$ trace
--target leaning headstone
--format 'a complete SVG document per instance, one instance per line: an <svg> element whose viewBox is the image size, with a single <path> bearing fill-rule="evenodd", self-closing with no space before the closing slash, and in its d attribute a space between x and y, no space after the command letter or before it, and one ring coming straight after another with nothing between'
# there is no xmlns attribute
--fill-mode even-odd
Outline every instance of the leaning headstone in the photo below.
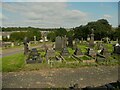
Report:
<svg viewBox="0 0 120 90"><path fill-rule="evenodd" d="M68 39L68 46L72 48L73 46L73 39L74 38L70 37Z"/></svg>
<svg viewBox="0 0 120 90"><path fill-rule="evenodd" d="M29 50L29 49L28 45L29 41L27 37L25 37L23 42L24 46L24 55L27 55Z"/></svg>
<svg viewBox="0 0 120 90"><path fill-rule="evenodd" d="M60 52L62 49L62 38L59 36L57 36L55 42L55 50L59 50Z"/></svg>

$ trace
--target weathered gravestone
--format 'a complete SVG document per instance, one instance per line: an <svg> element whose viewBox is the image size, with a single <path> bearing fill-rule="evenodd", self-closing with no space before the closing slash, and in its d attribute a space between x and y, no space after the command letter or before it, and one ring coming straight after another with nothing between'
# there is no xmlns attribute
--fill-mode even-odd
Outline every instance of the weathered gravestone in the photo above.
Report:
<svg viewBox="0 0 120 90"><path fill-rule="evenodd" d="M59 50L60 52L62 49L62 38L59 36L57 36L55 42L55 50Z"/></svg>
<svg viewBox="0 0 120 90"><path fill-rule="evenodd" d="M70 37L68 39L68 47L71 47L72 49L73 45L73 39L74 38Z"/></svg>
<svg viewBox="0 0 120 90"><path fill-rule="evenodd" d="M100 62L106 61L111 55L111 53L109 53L108 49L104 46L106 45L102 45L102 46L97 55L97 61Z"/></svg>
<svg viewBox="0 0 120 90"><path fill-rule="evenodd" d="M77 55L83 55L83 54L80 48L77 47L75 50L74 54Z"/></svg>
<svg viewBox="0 0 120 90"><path fill-rule="evenodd" d="M43 44L42 48L43 47L45 51L48 49L48 48L45 41L45 34L47 33L42 33Z"/></svg>
<svg viewBox="0 0 120 90"><path fill-rule="evenodd" d="M101 55L105 56L106 59L111 55L106 47L104 46L100 53Z"/></svg>
<svg viewBox="0 0 120 90"><path fill-rule="evenodd" d="M120 44L116 43L118 44L114 45L114 49L113 53L120 54Z"/></svg>
<svg viewBox="0 0 120 90"><path fill-rule="evenodd" d="M46 55L45 56L48 63L49 65L49 60L53 59L54 57L55 59L55 50L51 49L46 51Z"/></svg>
<svg viewBox="0 0 120 90"><path fill-rule="evenodd" d="M42 63L42 59L40 55L40 52L39 54L36 48L33 48L29 53L28 57L26 61L26 63L30 64L31 63Z"/></svg>
<svg viewBox="0 0 120 90"><path fill-rule="evenodd" d="M66 45L67 45L67 40L66 35L63 40L63 46L64 46L62 51L61 54L63 56L68 56L69 54L69 52Z"/></svg>
<svg viewBox="0 0 120 90"><path fill-rule="evenodd" d="M29 49L28 45L29 41L27 37L25 37L23 42L24 46L24 55L27 55L29 51Z"/></svg>
<svg viewBox="0 0 120 90"><path fill-rule="evenodd" d="M83 44L83 40L84 41L82 37L81 39L81 44Z"/></svg>
<svg viewBox="0 0 120 90"><path fill-rule="evenodd" d="M89 47L93 48L94 46L94 30L92 28L92 31L89 43Z"/></svg>
<svg viewBox="0 0 120 90"><path fill-rule="evenodd" d="M79 39L75 38L74 49L76 49L79 42Z"/></svg>
<svg viewBox="0 0 120 90"><path fill-rule="evenodd" d="M87 55L95 58L96 57L96 53L94 49L92 48L88 48L87 51Z"/></svg>

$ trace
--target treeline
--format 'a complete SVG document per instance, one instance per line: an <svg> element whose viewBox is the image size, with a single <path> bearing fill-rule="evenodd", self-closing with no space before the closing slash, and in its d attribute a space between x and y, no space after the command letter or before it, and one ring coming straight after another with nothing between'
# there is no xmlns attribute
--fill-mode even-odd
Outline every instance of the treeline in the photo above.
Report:
<svg viewBox="0 0 120 90"><path fill-rule="evenodd" d="M96 40L101 40L103 38L108 37L112 40L115 40L119 38L120 40L120 26L115 28L112 27L106 19L102 19L92 22L88 22L88 24L83 26L84 25L80 25L79 27L72 28L72 30L68 31L64 28L60 27L60 28L47 29L43 28L44 29L39 28L29 27L7 27L9 28L2 27L2 31L22 31L20 32L16 32L12 33L9 40L8 40L4 38L3 41L23 41L24 37L26 36L31 40L35 39L34 38L34 36L36 36L38 41L39 40L41 39L41 35L40 31L51 31L47 34L47 38L51 41L53 42L55 41L55 37L58 36L62 36L66 35L68 37L72 37L73 39L77 38L81 40L83 38L85 40L87 40L88 36L89 38L92 31L92 29L94 29L95 39ZM26 32L21 32L24 31Z"/></svg>
<svg viewBox="0 0 120 90"><path fill-rule="evenodd" d="M48 39L52 41L55 41L55 37L59 35L59 36L63 36L66 35L68 37L72 37L73 39L77 38L81 40L83 38L85 40L87 40L88 36L89 38L93 28L94 30L95 40L101 40L103 38L109 37L111 41L112 40L120 39L120 27L113 28L109 23L108 21L104 19L101 19L93 22L88 22L88 24L83 26L84 25L82 25L78 27L73 28L73 30L67 32L67 31L63 29L59 31L54 32L50 32L48 35Z"/></svg>
<svg viewBox="0 0 120 90"><path fill-rule="evenodd" d="M14 31L28 31L32 29L32 30L43 31L48 31L57 30L59 28L52 28L54 29L48 28L41 28L29 27L0 27L1 30L5 32Z"/></svg>
<svg viewBox="0 0 120 90"><path fill-rule="evenodd" d="M36 40L40 40L41 38L41 32L37 30L33 30L32 27L29 31L23 32L15 32L11 33L10 37L11 38L3 37L3 41L7 41L18 42L23 42L24 38L27 37L28 37L29 40L32 41L34 40L34 35L36 38Z"/></svg>

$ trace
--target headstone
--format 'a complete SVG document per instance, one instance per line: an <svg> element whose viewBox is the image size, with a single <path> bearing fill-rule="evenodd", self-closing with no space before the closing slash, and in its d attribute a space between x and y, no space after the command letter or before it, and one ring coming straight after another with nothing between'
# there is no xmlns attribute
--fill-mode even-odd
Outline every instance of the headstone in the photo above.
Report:
<svg viewBox="0 0 120 90"><path fill-rule="evenodd" d="M61 53L62 56L69 56L69 52L67 48L68 47L64 47Z"/></svg>
<svg viewBox="0 0 120 90"><path fill-rule="evenodd" d="M75 38L74 49L78 48L77 47L78 42L77 38Z"/></svg>
<svg viewBox="0 0 120 90"><path fill-rule="evenodd" d="M105 56L106 59L111 55L106 47L104 46L100 53L101 55Z"/></svg>
<svg viewBox="0 0 120 90"><path fill-rule="evenodd" d="M45 41L45 33L43 31L42 36L43 42L43 46L42 47L44 48L45 52L48 48Z"/></svg>
<svg viewBox="0 0 120 90"><path fill-rule="evenodd" d="M81 44L83 44L83 38L81 38Z"/></svg>
<svg viewBox="0 0 120 90"><path fill-rule="evenodd" d="M96 53L93 48L88 48L87 52L87 56L88 55L92 57L96 57Z"/></svg>
<svg viewBox="0 0 120 90"><path fill-rule="evenodd" d="M24 54L27 55L28 53L29 49L28 45L29 41L27 37L25 37L23 42L24 46Z"/></svg>
<svg viewBox="0 0 120 90"><path fill-rule="evenodd" d="M26 61L28 64L33 63L42 63L42 59L36 48L33 48L30 52Z"/></svg>
<svg viewBox="0 0 120 90"><path fill-rule="evenodd" d="M37 43L36 40L36 36L34 36L34 40L35 44Z"/></svg>
<svg viewBox="0 0 120 90"><path fill-rule="evenodd" d="M48 63L49 65L49 60L50 58L54 58L55 56L55 50L49 49L51 50L48 50L46 51L46 55L45 56Z"/></svg>
<svg viewBox="0 0 120 90"><path fill-rule="evenodd" d="M90 36L88 34L87 39L88 43L90 40Z"/></svg>
<svg viewBox="0 0 120 90"><path fill-rule="evenodd" d="M73 39L74 38L70 37L68 39L68 46L72 48L73 46Z"/></svg>
<svg viewBox="0 0 120 90"><path fill-rule="evenodd" d="M66 34L63 38L62 36L62 48L63 48L67 46L67 39Z"/></svg>
<svg viewBox="0 0 120 90"><path fill-rule="evenodd" d="M77 55L83 55L82 51L78 48L76 48L74 54Z"/></svg>
<svg viewBox="0 0 120 90"><path fill-rule="evenodd" d="M94 45L94 30L92 29L91 37L89 43L89 47L92 47L93 49Z"/></svg>
<svg viewBox="0 0 120 90"><path fill-rule="evenodd" d="M14 47L14 42L12 42L11 45L11 47Z"/></svg>
<svg viewBox="0 0 120 90"><path fill-rule="evenodd" d="M62 51L61 54L63 56L68 56L69 54L69 52L66 45L67 43L67 39L65 35L64 40L63 46L64 46Z"/></svg>
<svg viewBox="0 0 120 90"><path fill-rule="evenodd" d="M114 44L114 49L113 53L120 54L120 44L118 42L115 46Z"/></svg>
<svg viewBox="0 0 120 90"><path fill-rule="evenodd" d="M59 50L60 52L62 49L62 38L59 36L57 36L55 42L55 50Z"/></svg>

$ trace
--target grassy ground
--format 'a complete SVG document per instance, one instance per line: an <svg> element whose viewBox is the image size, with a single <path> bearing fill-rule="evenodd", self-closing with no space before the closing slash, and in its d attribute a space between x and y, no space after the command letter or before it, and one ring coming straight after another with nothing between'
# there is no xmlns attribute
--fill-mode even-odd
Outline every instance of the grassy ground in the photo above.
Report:
<svg viewBox="0 0 120 90"><path fill-rule="evenodd" d="M24 59L25 61L25 56L21 53L17 53L19 54L10 55L12 56L7 56L2 58L2 71L4 72L8 71L6 72L13 71L18 71L19 70L24 66L25 62Z"/></svg>
<svg viewBox="0 0 120 90"><path fill-rule="evenodd" d="M40 52L42 51L38 52L40 53L43 59L43 62L39 64L25 64L25 61L26 57L22 54L24 53L20 53L9 56L4 57L1 59L0 60L0 66L2 62L2 71L5 72L18 71L22 70L26 71L37 70L43 69L54 68L74 68L86 66L91 66L106 65L117 65L119 64L120 56L116 55L115 55L112 57L107 58L109 59L108 62L93 63L89 63L75 62L77 61L72 58L66 57L66 61L60 62L58 62L56 61L50 64L48 64L44 56L45 54L45 52L44 51ZM87 46L85 45L78 45L79 49L80 47L83 53L84 52L85 54ZM68 49L70 53L71 56L74 52L74 50L70 48L68 48ZM112 46L110 45L105 45L108 47L109 51L111 51ZM84 59L83 60L87 58L88 60L88 57L84 56L80 58ZM58 55L60 54L60 53L59 51L54 54Z"/></svg>

